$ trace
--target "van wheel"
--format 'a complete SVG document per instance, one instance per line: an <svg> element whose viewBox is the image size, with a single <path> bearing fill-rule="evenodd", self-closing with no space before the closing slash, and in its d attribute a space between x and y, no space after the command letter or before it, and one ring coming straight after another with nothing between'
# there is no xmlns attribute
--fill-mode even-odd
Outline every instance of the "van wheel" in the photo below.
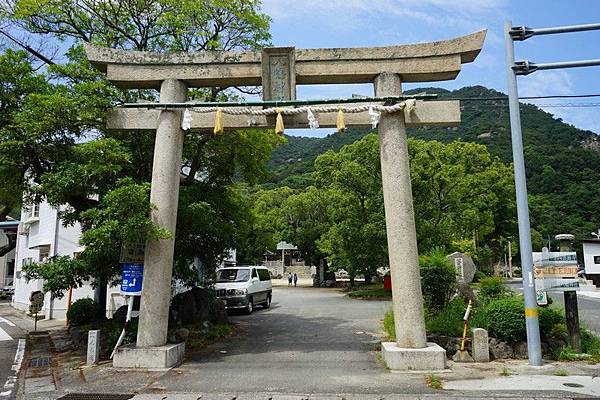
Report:
<svg viewBox="0 0 600 400"><path fill-rule="evenodd" d="M248 304L245 311L246 311L246 314L250 315L253 311L253 299L251 296L248 300Z"/></svg>
<svg viewBox="0 0 600 400"><path fill-rule="evenodd" d="M266 309L270 308L271 302L271 295L268 295L264 304L263 305L264 308Z"/></svg>

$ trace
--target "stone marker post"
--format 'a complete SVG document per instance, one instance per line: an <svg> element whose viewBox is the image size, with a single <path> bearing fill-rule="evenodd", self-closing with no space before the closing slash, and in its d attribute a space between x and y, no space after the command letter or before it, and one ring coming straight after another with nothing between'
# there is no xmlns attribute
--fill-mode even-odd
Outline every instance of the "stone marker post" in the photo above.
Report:
<svg viewBox="0 0 600 400"><path fill-rule="evenodd" d="M144 273L137 340L137 347L165 346L167 340L168 314L170 299L175 233L177 216L181 161L183 146L183 133L181 129L181 110L163 110L160 115L156 132L150 200L156 207L151 213L152 220L159 226L171 232L172 237L168 239L152 240L147 242L145 250ZM171 78L162 82L160 92L160 103L185 102L188 87L182 82Z"/></svg>
<svg viewBox="0 0 600 400"><path fill-rule="evenodd" d="M86 364L88 365L92 365L97 363L99 359L100 345L100 330L89 330L88 333L87 357Z"/></svg>
<svg viewBox="0 0 600 400"><path fill-rule="evenodd" d="M488 332L484 329L479 328L475 328L472 332L472 357L475 362L490 362L489 351Z"/></svg>
<svg viewBox="0 0 600 400"><path fill-rule="evenodd" d="M391 272L393 307L398 348L423 348L427 346L420 278L418 255L410 174L407 139L404 117L404 113L382 113L379 126L380 155L390 268ZM398 96L402 94L400 77L396 74L382 73L375 81L375 96Z"/></svg>

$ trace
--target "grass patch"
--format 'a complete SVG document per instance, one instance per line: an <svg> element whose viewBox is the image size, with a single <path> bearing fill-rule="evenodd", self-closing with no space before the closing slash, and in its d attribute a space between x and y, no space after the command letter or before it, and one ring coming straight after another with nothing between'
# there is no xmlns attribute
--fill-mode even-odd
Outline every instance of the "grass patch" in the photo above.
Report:
<svg viewBox="0 0 600 400"><path fill-rule="evenodd" d="M385 291L383 288L383 283L375 283L373 284L361 284L357 285L348 292L347 296L354 299L373 300L388 300L392 298L392 291Z"/></svg>
<svg viewBox="0 0 600 400"><path fill-rule="evenodd" d="M501 376L510 376L511 374L510 370L507 369L509 368L503 367L499 374Z"/></svg>
<svg viewBox="0 0 600 400"><path fill-rule="evenodd" d="M389 340L395 341L396 337L395 332L395 327L393 311L391 308L385 315L383 321L384 330L385 330L388 336Z"/></svg>
<svg viewBox="0 0 600 400"><path fill-rule="evenodd" d="M205 326L201 323L196 325L185 326L190 331L186 343L186 348L193 350L202 348L222 338L228 337L233 334L235 330L235 324L211 325Z"/></svg>
<svg viewBox="0 0 600 400"><path fill-rule="evenodd" d="M567 371L563 370L559 370L555 371L554 375L557 376L568 376L568 375Z"/></svg>
<svg viewBox="0 0 600 400"><path fill-rule="evenodd" d="M376 352L375 355L376 364L380 365L381 366L387 370L385 371L389 371L390 370L382 356L381 352Z"/></svg>
<svg viewBox="0 0 600 400"><path fill-rule="evenodd" d="M439 390L443 389L441 381L436 375L432 374L428 376L427 375L426 381L427 385L431 388L434 389Z"/></svg>
<svg viewBox="0 0 600 400"><path fill-rule="evenodd" d="M462 299L458 298L449 303L446 309L435 314L426 313L425 320L427 332L451 336L462 336L464 324L463 317L466 307L465 303ZM393 312L391 308L385 315L383 321L383 327L390 340L395 340L395 329Z"/></svg>
<svg viewBox="0 0 600 400"><path fill-rule="evenodd" d="M572 347L566 346L559 350L555 355L555 359L562 361L588 361L592 363L600 363L600 338L585 328L580 328L580 335L582 353L576 352Z"/></svg>

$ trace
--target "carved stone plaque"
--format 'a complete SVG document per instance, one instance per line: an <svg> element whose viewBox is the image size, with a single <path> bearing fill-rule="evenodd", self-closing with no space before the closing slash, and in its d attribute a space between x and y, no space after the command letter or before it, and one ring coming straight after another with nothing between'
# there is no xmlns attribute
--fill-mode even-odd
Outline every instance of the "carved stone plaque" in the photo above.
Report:
<svg viewBox="0 0 600 400"><path fill-rule="evenodd" d="M279 48L265 48L262 52L262 74L263 100L296 100L295 60L295 49L292 47L283 47Z"/></svg>

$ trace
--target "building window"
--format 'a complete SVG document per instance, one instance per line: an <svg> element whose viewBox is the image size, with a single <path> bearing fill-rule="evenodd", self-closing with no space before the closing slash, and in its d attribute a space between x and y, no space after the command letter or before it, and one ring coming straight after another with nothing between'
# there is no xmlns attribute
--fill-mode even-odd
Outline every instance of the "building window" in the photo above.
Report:
<svg viewBox="0 0 600 400"><path fill-rule="evenodd" d="M39 247L39 262L44 262L49 257L50 249L50 245L44 245Z"/></svg>
<svg viewBox="0 0 600 400"><path fill-rule="evenodd" d="M39 218L40 209L40 205L41 204L37 203L33 205L33 208L32 217L37 218Z"/></svg>
<svg viewBox="0 0 600 400"><path fill-rule="evenodd" d="M594 264L596 264L600 265L600 255L598 256L594 256Z"/></svg>

